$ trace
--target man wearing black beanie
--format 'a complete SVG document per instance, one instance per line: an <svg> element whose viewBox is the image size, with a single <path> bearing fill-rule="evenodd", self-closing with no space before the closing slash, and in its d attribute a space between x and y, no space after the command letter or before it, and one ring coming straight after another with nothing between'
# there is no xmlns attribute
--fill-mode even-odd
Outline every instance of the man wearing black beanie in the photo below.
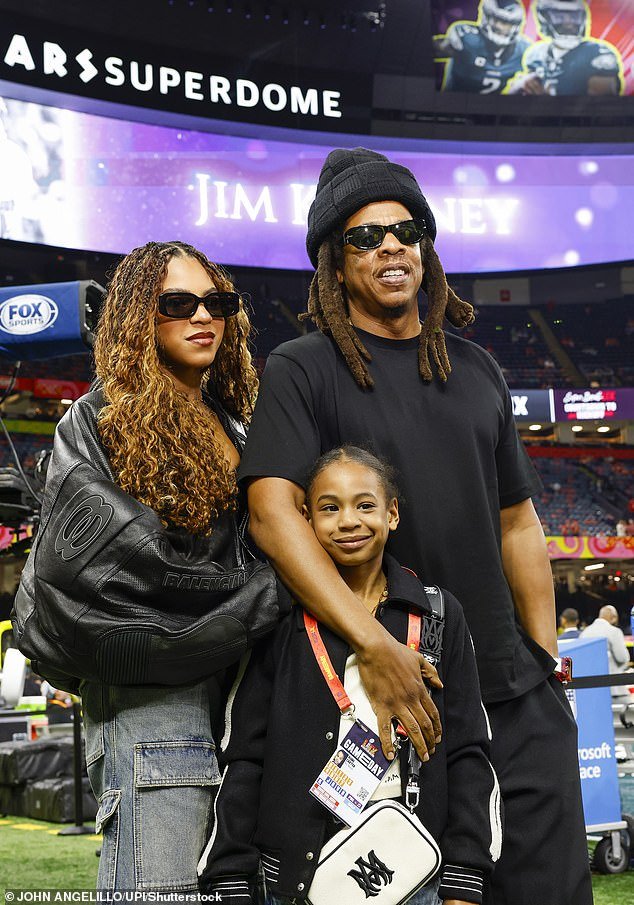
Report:
<svg viewBox="0 0 634 905"><path fill-rule="evenodd" d="M516 432L509 392L497 363L480 347L442 329L445 316L457 328L473 321L473 308L450 289L434 247L437 225L412 172L371 150L356 148L331 151L324 165L308 219L307 250L316 272L311 285L307 313L319 330L280 346L268 359L239 476L248 483L252 535L297 599L356 649L364 684L376 711L384 750L390 751L389 720L397 715L421 754L435 751L434 709L419 680L420 661L402 645L397 651L351 594L301 516L306 476L313 462L323 452L344 442L367 447L393 464L404 499L400 526L389 546L397 559L425 580L445 586L461 601L474 641L484 699L492 729L491 755L505 802L504 840L491 836L491 853L498 861L484 905L592 905L577 759L576 726L559 679L552 578L543 533L530 498L541 486ZM428 299L425 317L421 322L417 298L422 285Z"/></svg>

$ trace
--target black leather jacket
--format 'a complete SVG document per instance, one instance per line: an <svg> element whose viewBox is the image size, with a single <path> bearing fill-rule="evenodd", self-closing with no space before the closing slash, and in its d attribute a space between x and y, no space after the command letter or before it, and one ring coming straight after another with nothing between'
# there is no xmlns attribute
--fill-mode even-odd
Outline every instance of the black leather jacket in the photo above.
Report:
<svg viewBox="0 0 634 905"><path fill-rule="evenodd" d="M166 530L155 512L127 494L115 482L97 431L97 414L105 402L98 389L77 400L57 426L52 457L49 467L39 532L25 567L12 614L16 644L32 662L33 669L59 688L76 691L82 679L121 685L174 685L197 681L236 661L250 644L274 627L285 595L269 566L255 558L244 541L245 522L233 513L222 514L210 538L192 535L183 530ZM209 399L234 443L241 449L245 430L214 401Z"/></svg>

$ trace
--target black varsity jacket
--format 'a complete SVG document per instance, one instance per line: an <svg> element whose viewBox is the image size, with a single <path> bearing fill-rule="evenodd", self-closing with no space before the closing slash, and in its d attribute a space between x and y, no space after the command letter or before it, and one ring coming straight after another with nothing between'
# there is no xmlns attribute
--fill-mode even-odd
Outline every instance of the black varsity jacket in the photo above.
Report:
<svg viewBox="0 0 634 905"><path fill-rule="evenodd" d="M302 901L307 895L323 844L333 833L335 820L309 793L309 788L337 746L340 713L317 664L304 627L302 609L297 605L271 636L254 649L242 665L229 697L220 760L225 769L215 805L215 828L198 864L202 892L215 892L231 903L251 902L255 877L261 862L270 892ZM431 759L420 767L421 796L416 813L440 845L443 857L441 897L481 903L484 879L499 856L501 844L501 807L497 778L488 758L488 722L481 700L473 647L460 604L445 590L444 646L438 669L444 688L431 691L442 721L443 737ZM422 582L385 555L389 596L376 615L392 635L405 642L409 608L429 614L431 610ZM319 628L337 674L343 679L349 648L345 642L323 626ZM403 783L407 774L403 750L401 768Z"/></svg>

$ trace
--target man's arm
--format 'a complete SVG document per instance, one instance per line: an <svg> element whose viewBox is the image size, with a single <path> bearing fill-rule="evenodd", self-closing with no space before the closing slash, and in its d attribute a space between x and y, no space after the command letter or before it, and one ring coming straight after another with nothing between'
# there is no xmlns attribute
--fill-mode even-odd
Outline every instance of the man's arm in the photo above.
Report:
<svg viewBox="0 0 634 905"><path fill-rule="evenodd" d="M256 543L269 559L284 583L296 598L320 620L348 642L357 654L363 684L377 715L383 752L391 759L394 752L391 736L391 719L396 716L405 729L423 760L428 759L441 735L439 715L423 682L423 676L436 687L442 687L437 674L424 657L392 638L372 616L344 582L301 513L305 493L300 486L286 479L266 477L252 480L248 488L251 533Z"/></svg>
<svg viewBox="0 0 634 905"><path fill-rule="evenodd" d="M501 510L501 543L503 568L513 596L515 606L520 622L528 634L555 658L559 656L557 648L555 604L553 581L543 530L530 498Z"/></svg>
<svg viewBox="0 0 634 905"><path fill-rule="evenodd" d="M615 625L614 630L610 632L610 636L608 643L611 649L612 655L616 665L619 671L625 671L630 661L630 656L625 641L623 632Z"/></svg>
<svg viewBox="0 0 634 905"><path fill-rule="evenodd" d="M455 22L450 25L445 34L441 35L435 35L433 38L435 59L444 59L454 57L459 54L464 50L463 35L471 33L477 33L477 27L464 23L457 23Z"/></svg>
<svg viewBox="0 0 634 905"><path fill-rule="evenodd" d="M433 39L434 59L445 59L454 55L456 48L452 42L448 33L443 35L435 35Z"/></svg>
<svg viewBox="0 0 634 905"><path fill-rule="evenodd" d="M609 95L619 95L619 81L617 75L611 75L607 76L601 75L592 75L588 81L588 96Z"/></svg>

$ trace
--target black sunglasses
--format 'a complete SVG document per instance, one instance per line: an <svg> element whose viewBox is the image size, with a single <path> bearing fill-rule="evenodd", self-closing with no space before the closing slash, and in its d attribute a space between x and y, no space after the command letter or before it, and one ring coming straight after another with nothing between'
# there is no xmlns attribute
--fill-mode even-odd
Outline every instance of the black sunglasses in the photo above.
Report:
<svg viewBox="0 0 634 905"><path fill-rule="evenodd" d="M420 242L426 231L426 222L422 219L410 219L385 226L373 224L354 227L346 231L342 237L342 245L350 244L361 250L370 250L380 247L389 231L404 245L414 245Z"/></svg>
<svg viewBox="0 0 634 905"><path fill-rule="evenodd" d="M160 294L158 298L158 308L160 313L167 317L187 319L192 317L202 302L210 316L217 318L224 318L232 316L238 313L239 309L240 295L236 292L230 291L218 292L213 290L202 298L192 293L183 291L169 291Z"/></svg>

